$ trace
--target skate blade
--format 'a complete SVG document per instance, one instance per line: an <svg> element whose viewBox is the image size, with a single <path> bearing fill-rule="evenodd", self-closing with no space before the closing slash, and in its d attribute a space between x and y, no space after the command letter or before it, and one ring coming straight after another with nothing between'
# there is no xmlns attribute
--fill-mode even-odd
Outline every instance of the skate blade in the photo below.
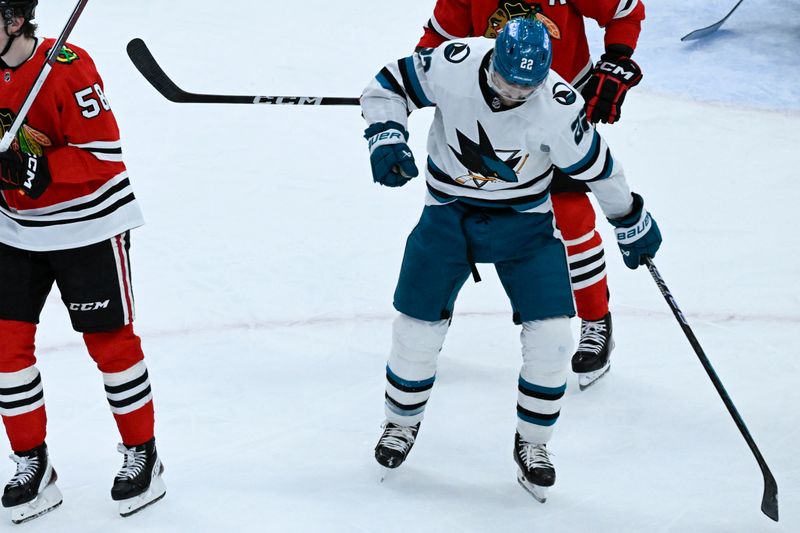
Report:
<svg viewBox="0 0 800 533"><path fill-rule="evenodd" d="M45 487L42 491L36 498L30 502L10 508L11 514L11 519L14 524L21 524L30 521L47 513L55 509L62 504L63 500L62 495L56 484L52 483Z"/></svg>
<svg viewBox="0 0 800 533"><path fill-rule="evenodd" d="M544 487L530 483L524 476L521 471L518 471L517 478L518 483L530 494L532 495L534 499L541 503L545 503L547 499L547 492L550 487Z"/></svg>
<svg viewBox="0 0 800 533"><path fill-rule="evenodd" d="M580 390L584 390L593 384L599 379L605 375L610 369L610 361L605 366L595 371L584 373L578 374L578 378L579 386Z"/></svg>
<svg viewBox="0 0 800 533"><path fill-rule="evenodd" d="M138 496L125 500L119 501L119 514L123 517L127 517L137 513L162 499L166 493L166 487L160 474L152 480L150 487L146 492Z"/></svg>

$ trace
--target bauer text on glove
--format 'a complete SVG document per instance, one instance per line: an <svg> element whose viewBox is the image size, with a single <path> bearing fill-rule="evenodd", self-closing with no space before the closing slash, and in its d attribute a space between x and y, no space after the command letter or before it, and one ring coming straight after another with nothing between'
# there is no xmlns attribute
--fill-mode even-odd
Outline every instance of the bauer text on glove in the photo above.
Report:
<svg viewBox="0 0 800 533"><path fill-rule="evenodd" d="M624 217L616 219L608 219L615 228L615 234L626 266L635 270L640 264L644 264L644 257L654 257L662 242L662 237L656 221L644 207L642 196L632 192L634 201L631 213Z"/></svg>
<svg viewBox="0 0 800 533"><path fill-rule="evenodd" d="M383 185L391 187L396 187L404 185L419 173L415 163L413 155L407 144L408 134L404 127L397 122L389 121L370 125L366 130L364 136L369 143L371 167L374 181Z"/></svg>

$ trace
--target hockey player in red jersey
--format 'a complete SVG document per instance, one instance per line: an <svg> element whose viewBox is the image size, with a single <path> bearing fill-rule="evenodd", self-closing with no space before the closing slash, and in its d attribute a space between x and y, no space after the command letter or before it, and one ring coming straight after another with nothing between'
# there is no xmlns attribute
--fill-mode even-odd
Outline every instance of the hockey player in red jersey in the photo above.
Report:
<svg viewBox="0 0 800 533"><path fill-rule="evenodd" d="M628 89L638 84L642 76L639 67L631 58L637 43L645 12L644 3L634 0L437 0L433 15L426 25L416 50L437 47L447 40L473 36L494 38L510 19L516 17L536 18L546 26L552 42L552 69L580 90L586 102L586 114L592 122L614 123L621 117L620 110ZM552 201L556 220L566 245L577 312L582 321L580 343L572 359L573 370L579 374L579 386L585 389L610 369L610 354L614 346L602 239L595 228L595 214L587 194L586 184L578 183L554 168ZM593 66L585 32L584 17L594 19L604 30L605 52L598 63Z"/></svg>
<svg viewBox="0 0 800 533"><path fill-rule="evenodd" d="M57 284L74 329L82 333L85 344L102 375L107 398L122 439L123 466L113 481L111 494L125 516L161 498L165 492L161 474L163 470L155 448L153 400L139 337L133 332L134 305L129 258L130 230L144 223L123 162L118 128L93 61L85 51L68 43L63 48L9 150L0 154L0 402L0 411L16 464L16 473L5 487L1 505L10 508L13 522L24 522L57 507L62 501L46 444L46 418L42 379L35 365L34 338L41 311L53 283ZM0 31L0 122L3 132L9 128L56 40L37 37L33 22L37 0L0 0L3 27Z"/></svg>

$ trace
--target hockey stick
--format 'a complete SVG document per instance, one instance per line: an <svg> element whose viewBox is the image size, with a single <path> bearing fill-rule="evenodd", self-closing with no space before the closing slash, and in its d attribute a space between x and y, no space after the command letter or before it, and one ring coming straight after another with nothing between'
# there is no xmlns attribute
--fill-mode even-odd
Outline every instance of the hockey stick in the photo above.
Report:
<svg viewBox="0 0 800 533"><path fill-rule="evenodd" d="M737 410L690 327L685 317L682 313L651 258L646 257L646 264L655 282L680 325L726 407L757 461L762 473L764 482L764 488L761 506L762 512L777 523L779 516L778 511L777 484L766 462L754 441L745 423Z"/></svg>
<svg viewBox="0 0 800 533"><path fill-rule="evenodd" d="M67 39L76 24L86 5L89 0L79 0L61 33L55 42L47 57L45 62L32 86L29 90L18 113L9 130L3 136L2 141L0 141L0 152L4 152L8 150L22 125L35 99L40 91Z"/></svg>
<svg viewBox="0 0 800 533"><path fill-rule="evenodd" d="M178 103L206 103L239 104L301 105L360 105L359 98L290 96L248 96L204 94L190 93L183 90L172 81L158 64L142 39L136 38L127 43L127 52L134 65L149 83L168 100Z"/></svg>
<svg viewBox="0 0 800 533"><path fill-rule="evenodd" d="M681 38L681 41L686 41L700 39L705 37L717 31L739 6L743 0L739 0L733 7L727 15L717 22L707 27L695 30L686 35Z"/></svg>

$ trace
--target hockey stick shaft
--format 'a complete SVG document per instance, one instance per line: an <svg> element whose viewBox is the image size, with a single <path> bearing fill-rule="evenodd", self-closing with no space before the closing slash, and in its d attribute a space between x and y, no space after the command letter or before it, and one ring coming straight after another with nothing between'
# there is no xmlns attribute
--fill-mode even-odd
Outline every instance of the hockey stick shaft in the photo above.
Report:
<svg viewBox="0 0 800 533"><path fill-rule="evenodd" d="M731 10L721 19L717 22L709 26L695 30L686 35L681 38L681 41L686 41L700 39L705 37L717 31L739 6L743 0L738 0Z"/></svg>
<svg viewBox="0 0 800 533"><path fill-rule="evenodd" d="M360 105L359 98L306 96L278 96L203 94L186 92L175 84L162 69L142 39L136 38L128 43L127 52L134 65L149 83L168 100L178 103L244 104L289 105L346 105L355 106Z"/></svg>
<svg viewBox="0 0 800 533"><path fill-rule="evenodd" d="M734 404L689 325L685 317L656 267L652 259L648 257L645 261L651 275L677 320L731 416L754 456L761 470L764 480L764 489L761 507L762 512L770 518L777 522L778 518L777 484L766 462Z"/></svg>
<svg viewBox="0 0 800 533"><path fill-rule="evenodd" d="M29 91L9 130L4 135L0 144L0 152L4 152L8 150L22 125L29 111L51 71L61 50L81 15L89 0L79 0L63 29L49 53L37 77Z"/></svg>

